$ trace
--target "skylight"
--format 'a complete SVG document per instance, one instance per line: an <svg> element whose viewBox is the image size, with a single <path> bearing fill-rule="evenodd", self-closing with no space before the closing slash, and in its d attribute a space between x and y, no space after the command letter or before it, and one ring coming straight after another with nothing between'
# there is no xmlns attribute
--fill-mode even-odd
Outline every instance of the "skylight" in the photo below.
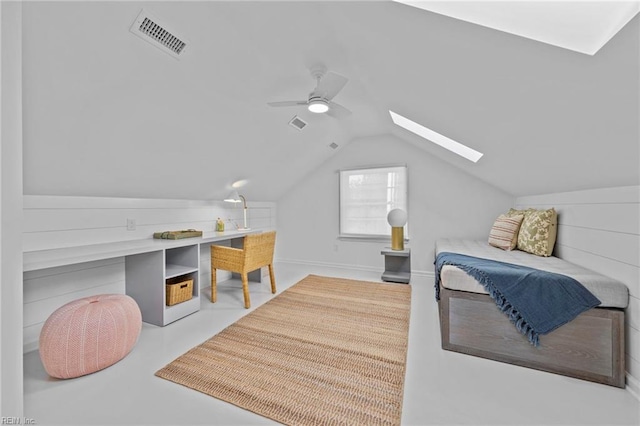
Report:
<svg viewBox="0 0 640 426"><path fill-rule="evenodd" d="M400 3L509 33L585 54L593 55L612 38L640 11L640 2L636 1L487 1L429 1L393 0Z"/></svg>
<svg viewBox="0 0 640 426"><path fill-rule="evenodd" d="M390 110L388 110L394 123L413 133L438 145L475 163L483 156L483 154L449 138L423 126L396 113Z"/></svg>

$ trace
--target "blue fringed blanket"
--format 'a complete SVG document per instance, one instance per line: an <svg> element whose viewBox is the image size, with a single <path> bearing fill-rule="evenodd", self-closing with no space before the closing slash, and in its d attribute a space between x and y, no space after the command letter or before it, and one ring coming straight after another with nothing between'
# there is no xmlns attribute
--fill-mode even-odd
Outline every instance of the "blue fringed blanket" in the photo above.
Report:
<svg viewBox="0 0 640 426"><path fill-rule="evenodd" d="M581 284L573 278L563 275L517 265L448 252L442 252L436 256L436 300L439 300L440 272L444 265L456 266L481 283L499 308L509 317L519 331L525 335L533 345L538 346L539 335L548 333L573 319L581 313L600 304L599 300Z"/></svg>

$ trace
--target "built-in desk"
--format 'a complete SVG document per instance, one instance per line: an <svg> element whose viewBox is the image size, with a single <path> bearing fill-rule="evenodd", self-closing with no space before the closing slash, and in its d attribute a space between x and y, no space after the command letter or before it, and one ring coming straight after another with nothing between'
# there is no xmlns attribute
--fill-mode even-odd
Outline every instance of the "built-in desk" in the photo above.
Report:
<svg viewBox="0 0 640 426"><path fill-rule="evenodd" d="M262 232L258 230L203 233L202 237L187 238L179 240L147 239L116 242L27 252L23 252L23 271L30 271L119 257L125 257L125 273L126 293L135 299L141 309L143 321L156 325L163 326L199 310L200 304L200 286L199 279L200 245L230 240L231 247L241 247L243 237L250 233ZM167 279L183 275L194 279L192 299L172 306L165 306L165 283Z"/></svg>
<svg viewBox="0 0 640 426"><path fill-rule="evenodd" d="M241 238L250 233L261 232L254 230L248 231L232 231L203 233L203 236L178 240L146 239L125 241L51 249L47 250L29 251L23 253L23 272L49 268L118 257L197 244L205 244Z"/></svg>

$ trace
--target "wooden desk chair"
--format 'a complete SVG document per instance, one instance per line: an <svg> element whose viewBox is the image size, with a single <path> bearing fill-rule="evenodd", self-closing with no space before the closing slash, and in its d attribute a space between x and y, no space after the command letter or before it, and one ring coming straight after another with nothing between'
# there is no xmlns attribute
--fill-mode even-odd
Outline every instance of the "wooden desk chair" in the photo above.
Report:
<svg viewBox="0 0 640 426"><path fill-rule="evenodd" d="M269 270L272 294L276 294L276 286L273 268L273 257L276 231L245 235L242 249L213 245L211 247L211 302L215 303L217 299L217 288L216 270L220 269L241 274L245 305L245 309L250 307L250 298L248 286L248 273L264 266L268 266Z"/></svg>

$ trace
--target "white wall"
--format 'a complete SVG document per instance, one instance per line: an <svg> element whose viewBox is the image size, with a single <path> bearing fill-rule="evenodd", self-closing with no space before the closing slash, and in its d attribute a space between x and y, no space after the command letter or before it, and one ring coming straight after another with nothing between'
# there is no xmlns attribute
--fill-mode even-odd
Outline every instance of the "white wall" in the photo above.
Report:
<svg viewBox="0 0 640 426"><path fill-rule="evenodd" d="M22 331L16 318L22 318L22 264L21 241L22 213L22 29L22 2L0 2L1 102L0 126L1 130L0 169L0 217L0 234L1 238L0 257L0 416L23 416L23 376Z"/></svg>
<svg viewBox="0 0 640 426"><path fill-rule="evenodd" d="M630 295L629 306L626 310L626 358L627 384L631 391L640 397L640 186L635 186L622 187L521 197L517 198L516 203L517 208L547 208L554 207L558 213L558 235L554 255L621 281L629 287Z"/></svg>
<svg viewBox="0 0 640 426"><path fill-rule="evenodd" d="M337 154L301 181L285 196L278 201L278 260L291 262L335 265L383 272L384 260L380 253L381 248L389 246L389 242L338 241L338 170L352 167L407 164L409 177L408 222L413 273L433 274L434 248L435 240L442 237L486 239L496 216L512 207L513 197L489 185L430 155L423 150L392 135L358 139L341 148Z"/></svg>
<svg viewBox="0 0 640 426"><path fill-rule="evenodd" d="M206 201L47 196L24 196L24 250L31 251L135 239L150 238L154 232L193 228L207 232L214 231L214 222L218 217L242 224L242 209L227 203ZM53 311L68 302L78 298L96 294L125 292L125 275L124 256L110 259L26 272L24 274L24 352L37 349L39 335L44 322ZM248 202L248 225L253 229L275 229L276 203L260 202ZM207 288L210 282L209 246L204 244L201 248L200 277L201 288ZM128 218L136 219L136 231L128 231L126 226ZM226 274L219 279L226 279L231 274ZM232 222L227 221L227 226L232 226Z"/></svg>

